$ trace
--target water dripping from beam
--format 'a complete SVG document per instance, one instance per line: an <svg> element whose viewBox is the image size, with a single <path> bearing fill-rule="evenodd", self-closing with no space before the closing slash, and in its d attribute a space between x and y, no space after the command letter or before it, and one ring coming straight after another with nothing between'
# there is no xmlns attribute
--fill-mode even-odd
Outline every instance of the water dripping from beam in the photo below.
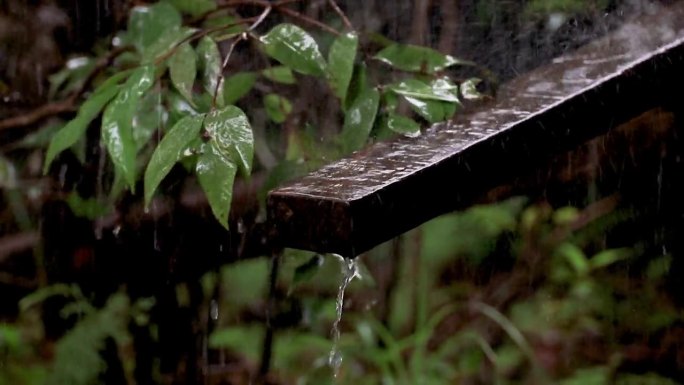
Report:
<svg viewBox="0 0 684 385"><path fill-rule="evenodd" d="M361 278L357 261L357 259L345 258L338 255L333 255L340 260L342 271L343 279L338 289L336 301L336 318L333 324L331 332L333 341L333 344L328 359L328 365L332 368L334 377L337 378L342 364L343 358L339 348L339 345L341 334L339 325L342 319L344 304L344 294L350 282L356 277Z"/></svg>

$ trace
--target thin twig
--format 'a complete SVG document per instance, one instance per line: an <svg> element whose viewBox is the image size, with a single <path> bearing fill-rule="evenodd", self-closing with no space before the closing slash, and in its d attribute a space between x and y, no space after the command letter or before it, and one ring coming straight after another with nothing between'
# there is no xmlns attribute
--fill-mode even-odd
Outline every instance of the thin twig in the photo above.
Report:
<svg viewBox="0 0 684 385"><path fill-rule="evenodd" d="M270 6L266 6L263 11L256 19L248 28L246 32L241 33L230 46L225 58L224 59L221 68L220 74L214 90L212 101L212 108L215 108L219 89L224 80L224 73L225 69L234 50L238 43L248 38L248 33L252 31L258 27L266 18L268 16L272 9Z"/></svg>
<svg viewBox="0 0 684 385"><path fill-rule="evenodd" d="M353 31L354 29L350 21L343 11L342 11L338 5L335 0L328 0L329 5L330 5L342 20L348 30Z"/></svg>
<svg viewBox="0 0 684 385"><path fill-rule="evenodd" d="M299 21L315 26L325 31L337 36L341 35L341 33L335 29L319 21L309 17L291 9L283 7L277 7L276 9L281 13Z"/></svg>

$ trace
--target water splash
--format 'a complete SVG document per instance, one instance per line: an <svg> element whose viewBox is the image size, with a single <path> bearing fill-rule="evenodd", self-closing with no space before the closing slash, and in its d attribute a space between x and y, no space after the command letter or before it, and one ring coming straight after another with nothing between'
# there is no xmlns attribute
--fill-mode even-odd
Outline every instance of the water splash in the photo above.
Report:
<svg viewBox="0 0 684 385"><path fill-rule="evenodd" d="M343 279L338 290L336 302L336 318L333 324L331 332L333 340L333 344L328 359L328 364L333 370L333 374L336 379L342 364L343 358L339 348L339 343L341 334L339 326L342 317L344 305L344 295L347 287L354 278L361 278L357 259L347 259L335 254L332 254L338 258L341 264Z"/></svg>

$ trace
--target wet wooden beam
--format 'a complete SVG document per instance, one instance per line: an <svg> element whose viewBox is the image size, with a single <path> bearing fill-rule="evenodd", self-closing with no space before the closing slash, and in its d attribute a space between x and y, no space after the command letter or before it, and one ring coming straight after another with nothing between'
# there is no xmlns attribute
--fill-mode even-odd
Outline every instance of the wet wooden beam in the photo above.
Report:
<svg viewBox="0 0 684 385"><path fill-rule="evenodd" d="M434 125L418 138L404 138L376 144L270 192L268 199L269 218L275 228L277 245L323 252L332 252L352 257L441 214L465 207L480 200L483 194L561 153L577 146L650 109L675 105L680 98L684 83L684 6L681 2L656 13L627 23L613 33L502 86L496 100L452 121Z"/></svg>

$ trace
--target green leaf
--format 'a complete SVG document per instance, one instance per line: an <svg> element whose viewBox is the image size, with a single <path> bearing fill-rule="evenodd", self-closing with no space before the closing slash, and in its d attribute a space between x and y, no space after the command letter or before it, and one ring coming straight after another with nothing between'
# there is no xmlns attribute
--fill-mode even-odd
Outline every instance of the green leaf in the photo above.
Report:
<svg viewBox="0 0 684 385"><path fill-rule="evenodd" d="M196 17L213 10L217 8L216 2L213 0L165 0L174 6L179 12L185 13L191 16Z"/></svg>
<svg viewBox="0 0 684 385"><path fill-rule="evenodd" d="M221 56L217 44L212 38L205 36L200 41L197 47L197 51L200 61L200 66L202 73L202 80L204 89L213 97L215 92L217 93L216 98L217 104L222 107L224 102L223 87L216 87L221 78L222 69Z"/></svg>
<svg viewBox="0 0 684 385"><path fill-rule="evenodd" d="M211 111L207 116L204 122L204 126L208 135L216 142L217 149L228 156L233 161L238 165L246 177L251 173L252 161L254 149L254 138L250 124L246 116L242 110L235 106L230 105L222 109Z"/></svg>
<svg viewBox="0 0 684 385"><path fill-rule="evenodd" d="M340 137L344 152L351 152L360 149L366 142L375 121L379 104L379 93L375 88L370 88L361 93L348 109L345 115L343 127Z"/></svg>
<svg viewBox="0 0 684 385"><path fill-rule="evenodd" d="M358 37L354 32L338 36L332 44L328 56L328 80L334 93L340 100L344 101L346 97L348 87L351 80L354 68L354 63L358 45Z"/></svg>
<svg viewBox="0 0 684 385"><path fill-rule="evenodd" d="M147 48L151 47L159 38L168 33L178 29L181 25L182 19L180 14L172 5L162 2L149 6L136 6L131 12L128 23L128 36L130 40L140 53L145 53Z"/></svg>
<svg viewBox="0 0 684 385"><path fill-rule="evenodd" d="M74 145L85 133L92 120L97 117L106 104L116 95L119 90L117 83L121 76L115 75L106 81L82 104L76 117L56 133L50 142L45 159L43 172L47 173L50 164L58 154Z"/></svg>
<svg viewBox="0 0 684 385"><path fill-rule="evenodd" d="M348 88L346 97L343 104L343 109L346 111L349 107L358 97L362 92L368 88L368 83L366 65L364 62L362 62L354 66L354 70L352 78Z"/></svg>
<svg viewBox="0 0 684 385"><path fill-rule="evenodd" d="M67 196L66 201L73 213L77 216L93 220L103 216L112 211L111 205L107 205L103 202L101 202L94 198L84 199L76 192L74 191Z"/></svg>
<svg viewBox="0 0 684 385"><path fill-rule="evenodd" d="M451 85L448 81L442 79L438 79L429 84L416 79L409 78L393 84L389 85L388 88L398 94L407 97L429 100L438 100L452 102L459 102L456 92L457 91L456 86Z"/></svg>
<svg viewBox="0 0 684 385"><path fill-rule="evenodd" d="M184 43L178 47L176 52L171 58L169 62L169 71L171 80L173 84L183 97L184 96L192 104L192 95L193 85L197 70L196 67L196 56L192 48L189 43Z"/></svg>
<svg viewBox="0 0 684 385"><path fill-rule="evenodd" d="M292 71L289 67L283 66L273 66L275 67L268 68L261 71L262 75L268 79L272 81L284 84L296 84L296 79Z"/></svg>
<svg viewBox="0 0 684 385"><path fill-rule="evenodd" d="M444 121L450 119L456 111L457 103L433 100L426 100L409 97L403 97L410 104L414 111L415 111L430 123L434 123Z"/></svg>
<svg viewBox="0 0 684 385"><path fill-rule="evenodd" d="M166 111L162 104L161 93L158 89L145 94L138 103L132 122L132 129L134 141L136 145L136 153L143 149L147 145L154 134L160 131Z"/></svg>
<svg viewBox="0 0 684 385"><path fill-rule="evenodd" d="M284 23L276 26L265 35L260 38L265 52L267 54L281 63L291 68L295 71L307 75L320 76L325 73L326 64L313 37L297 26L290 24Z"/></svg>
<svg viewBox="0 0 684 385"><path fill-rule="evenodd" d="M449 55L445 55L431 48L421 46L398 44L394 44L385 48L376 54L374 58L401 70L405 71L431 73L442 70L450 66L458 64L465 65L472 65L472 62L463 61L455 58Z"/></svg>
<svg viewBox="0 0 684 385"><path fill-rule="evenodd" d="M477 90L477 86L482 80L478 78L471 78L462 82L460 86L461 88L461 94L464 99L469 100L479 100L485 97L485 96Z"/></svg>
<svg viewBox="0 0 684 385"><path fill-rule="evenodd" d="M563 243L558 247L557 251L574 269L577 274L581 276L587 274L590 268L590 265L584 253L580 248L573 244L569 243Z"/></svg>
<svg viewBox="0 0 684 385"><path fill-rule="evenodd" d="M214 139L209 144L205 146L205 151L199 156L196 167L196 171L199 182L207 197L209 204L216 219L228 230L228 223L227 223L232 197L232 191L237 168L236 164L227 155L223 150L219 141Z"/></svg>
<svg viewBox="0 0 684 385"><path fill-rule="evenodd" d="M191 28L183 27L182 28L170 30L169 32L164 34L154 43L150 47L146 48L143 54L143 63L147 64L151 64L162 58L164 58L183 41L190 37L196 30Z"/></svg>
<svg viewBox="0 0 684 385"><path fill-rule="evenodd" d="M606 267L620 261L628 258L632 254L630 249L624 248L619 249L611 249L602 251L593 256L589 261L589 265L591 266L591 269L598 269Z"/></svg>
<svg viewBox="0 0 684 385"><path fill-rule="evenodd" d="M285 121L287 117L292 111L292 105L288 99L279 95L275 94L268 94L264 96L263 101L265 108L267 114L272 121L276 123L281 123Z"/></svg>
<svg viewBox="0 0 684 385"><path fill-rule="evenodd" d="M257 75L253 72L241 72L227 78L224 83L224 97L226 105L234 104L251 90L256 81Z"/></svg>
<svg viewBox="0 0 684 385"><path fill-rule="evenodd" d="M390 113L387 118L386 123L387 127L392 131L410 137L415 137L420 135L420 126L418 123L411 119L394 113Z"/></svg>
<svg viewBox="0 0 684 385"><path fill-rule="evenodd" d="M102 139L115 166L119 171L130 188L134 191L135 177L135 165L136 145L132 130L132 122L138 103L143 95L154 83L155 67L150 65L137 68L122 87L117 96L106 108L102 120Z"/></svg>
<svg viewBox="0 0 684 385"><path fill-rule="evenodd" d="M144 184L145 206L149 205L155 190L174 165L182 156L189 143L198 136L204 119L204 115L196 115L194 116L187 116L178 121L168 132L162 139L152 155L144 176Z"/></svg>

